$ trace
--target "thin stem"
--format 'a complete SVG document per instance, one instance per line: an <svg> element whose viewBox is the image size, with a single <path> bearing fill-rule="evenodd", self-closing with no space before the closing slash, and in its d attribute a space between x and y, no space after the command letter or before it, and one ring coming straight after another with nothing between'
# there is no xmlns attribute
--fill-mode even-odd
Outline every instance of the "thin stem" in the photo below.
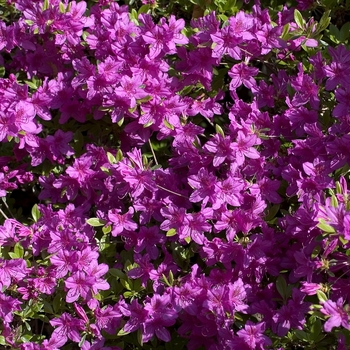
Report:
<svg viewBox="0 0 350 350"><path fill-rule="evenodd" d="M1 208L0 207L0 212L3 216L5 219L9 219L6 214L5 214Z"/></svg>
<svg viewBox="0 0 350 350"><path fill-rule="evenodd" d="M149 138L148 142L150 146L153 157L156 164L157 166L158 164L158 163L154 150L151 142Z"/></svg>
<svg viewBox="0 0 350 350"><path fill-rule="evenodd" d="M175 195L188 199L188 197L184 195L180 194L165 188L163 186L156 184L157 187L166 191Z"/></svg>
<svg viewBox="0 0 350 350"><path fill-rule="evenodd" d="M4 196L2 199L2 200L5 206L12 217L13 219L14 217L14 216L9 207L7 203L6 204L6 200Z"/></svg>

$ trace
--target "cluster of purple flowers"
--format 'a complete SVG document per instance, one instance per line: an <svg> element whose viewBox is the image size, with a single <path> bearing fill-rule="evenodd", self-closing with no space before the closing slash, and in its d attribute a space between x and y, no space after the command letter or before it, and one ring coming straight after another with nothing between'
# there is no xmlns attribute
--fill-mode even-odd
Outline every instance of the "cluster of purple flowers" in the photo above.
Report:
<svg viewBox="0 0 350 350"><path fill-rule="evenodd" d="M350 52L343 45L329 49L329 58L318 50L307 63L294 64L294 69L265 71L257 66L272 56L276 62L294 60L301 50L315 45L314 40L301 35L283 41L282 32L290 22L290 31L296 28L292 9L284 8L273 23L268 12L255 5L251 14L240 12L222 24L213 12L185 27L185 21L172 16L155 23L150 15L143 13L132 19L127 8L109 0L101 0L88 10L85 1L11 0L20 15L15 23L0 23L0 62L8 74L0 80L0 141L4 150L9 146L14 155L0 157L0 195L4 198L15 189L39 181L41 188L37 216L29 225L7 216L0 228L0 327L5 344L23 350L55 350L70 342L79 343L82 349L119 349L108 342L117 334L123 339L128 333L139 332L142 343L150 342L155 337L167 343L177 335L188 340L187 349L268 349L276 337L282 338L294 330L303 331L312 317L324 320L324 332L331 332L333 328L350 329L349 312L344 304L350 302L349 264L350 214L348 179L350 116ZM48 337L22 339L22 328L36 313L52 331ZM213 88L223 71L228 77L229 103L223 91ZM166 162L158 161L155 145L167 144ZM240 98L243 89L249 89L250 100ZM47 166L52 170L40 176L36 170ZM343 336L339 332L339 349L345 349ZM101 145L104 134L110 135L108 143ZM225 122L215 126L219 116Z"/></svg>

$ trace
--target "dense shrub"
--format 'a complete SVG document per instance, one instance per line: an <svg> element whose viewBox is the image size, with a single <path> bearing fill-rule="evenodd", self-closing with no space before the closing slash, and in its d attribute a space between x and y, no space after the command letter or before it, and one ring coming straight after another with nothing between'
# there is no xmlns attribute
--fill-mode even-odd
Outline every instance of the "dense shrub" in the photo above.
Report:
<svg viewBox="0 0 350 350"><path fill-rule="evenodd" d="M27 350L87 349L345 349L350 345L349 300L349 276L350 204L349 197L350 67L348 1L299 1L295 3L238 1L169 2L143 1L123 5L114 1L9 0L2 3L3 20L0 24L0 142L0 187L2 223L0 227L0 345L4 348Z"/></svg>

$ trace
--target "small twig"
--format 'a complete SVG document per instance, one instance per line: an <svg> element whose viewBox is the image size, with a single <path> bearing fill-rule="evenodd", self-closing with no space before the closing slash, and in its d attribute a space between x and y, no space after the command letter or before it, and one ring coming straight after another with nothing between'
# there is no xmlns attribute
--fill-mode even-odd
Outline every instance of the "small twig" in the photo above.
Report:
<svg viewBox="0 0 350 350"><path fill-rule="evenodd" d="M156 184L157 187L168 192L181 197L188 199L188 197L184 195L178 193L165 188L160 185Z"/></svg>
<svg viewBox="0 0 350 350"><path fill-rule="evenodd" d="M12 217L13 219L14 217L14 216L9 207L6 201L5 197L3 197L2 200L5 206Z"/></svg>
<svg viewBox="0 0 350 350"><path fill-rule="evenodd" d="M158 163L154 150L151 142L149 138L148 142L150 146L153 157L156 164L157 166L158 164Z"/></svg>
<svg viewBox="0 0 350 350"><path fill-rule="evenodd" d="M4 218L8 220L9 219L6 214L5 214L1 208L0 207L0 212L3 216Z"/></svg>

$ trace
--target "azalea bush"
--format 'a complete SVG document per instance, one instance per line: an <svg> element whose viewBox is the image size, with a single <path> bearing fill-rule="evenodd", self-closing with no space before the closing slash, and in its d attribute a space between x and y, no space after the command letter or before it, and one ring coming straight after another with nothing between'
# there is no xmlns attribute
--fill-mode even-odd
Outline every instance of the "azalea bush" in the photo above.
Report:
<svg viewBox="0 0 350 350"><path fill-rule="evenodd" d="M92 349L206 349L210 350L251 349L347 349L350 345L350 196L349 183L350 101L350 66L348 1L298 1L289 3L256 1L170 1L169 9L160 1L111 1L6 0L1 2L0 54L0 344L2 348L19 350ZM341 22L337 17L339 9L345 12ZM198 19L193 10L202 12Z"/></svg>

